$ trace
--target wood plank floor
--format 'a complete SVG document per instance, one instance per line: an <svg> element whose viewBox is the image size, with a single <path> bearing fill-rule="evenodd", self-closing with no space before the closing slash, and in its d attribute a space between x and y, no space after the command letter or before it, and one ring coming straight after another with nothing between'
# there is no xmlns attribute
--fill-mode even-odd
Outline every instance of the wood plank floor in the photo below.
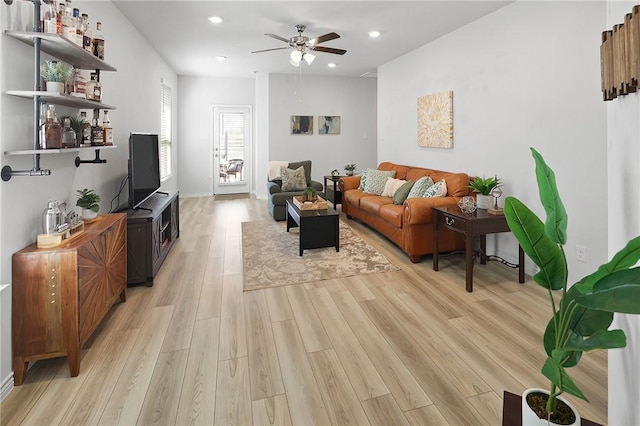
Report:
<svg viewBox="0 0 640 426"><path fill-rule="evenodd" d="M294 425L500 425L503 390L520 393L527 387L547 387L539 370L544 357L540 341L549 313L545 292L528 277L524 285L517 284L517 271L494 262L475 268L473 293L465 292L463 256L443 257L439 273L432 270L430 255L415 265L389 241L360 223L346 220L353 230L388 257L402 270L243 293L242 287L241 221L270 220L265 201L240 196L181 199L181 234L151 287L129 287L127 302L115 305L83 352L80 376L70 379L65 358L34 362L23 385L14 389L0 405L1 425L95 425L173 424ZM607 419L607 360L605 352L587 354L571 375L592 402L572 400L585 417L604 424Z"/></svg>

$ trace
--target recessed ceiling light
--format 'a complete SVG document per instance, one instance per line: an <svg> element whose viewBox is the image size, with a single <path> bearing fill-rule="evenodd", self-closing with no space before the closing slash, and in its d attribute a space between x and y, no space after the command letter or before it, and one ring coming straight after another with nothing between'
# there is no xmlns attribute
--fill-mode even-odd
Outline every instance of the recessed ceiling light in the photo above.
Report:
<svg viewBox="0 0 640 426"><path fill-rule="evenodd" d="M371 31L368 33L370 37L375 38L379 37L380 36L380 32L378 31Z"/></svg>
<svg viewBox="0 0 640 426"><path fill-rule="evenodd" d="M214 57L219 61L224 61L228 58L225 56L221 56L222 55Z"/></svg>
<svg viewBox="0 0 640 426"><path fill-rule="evenodd" d="M212 16L208 18L212 23L217 24L221 23L223 20L223 18L218 16Z"/></svg>
<svg viewBox="0 0 640 426"><path fill-rule="evenodd" d="M328 67L333 68L337 67L336 66L336 64L334 63L328 63Z"/></svg>

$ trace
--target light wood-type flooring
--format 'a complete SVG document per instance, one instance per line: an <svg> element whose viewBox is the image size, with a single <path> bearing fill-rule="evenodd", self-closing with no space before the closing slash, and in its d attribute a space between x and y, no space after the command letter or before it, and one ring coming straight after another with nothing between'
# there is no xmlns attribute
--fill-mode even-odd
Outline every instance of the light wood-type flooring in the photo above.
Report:
<svg viewBox="0 0 640 426"><path fill-rule="evenodd" d="M243 293L242 289L241 221L270 220L265 201L242 197L204 197L181 199L181 234L151 287L128 287L128 301L115 305L84 351L79 377L70 378L65 358L34 362L23 385L15 388L1 404L1 423L33 425L191 425L500 425L504 389L520 394L526 387L548 386L539 372L544 356L540 340L550 312L545 291L528 278L524 285L517 284L517 271L495 262L475 266L474 293L465 292L463 258L459 255L442 258L440 272L433 272L430 255L412 265L407 256L382 236L358 222L346 220L354 230L402 269L394 272L365 275ZM607 367L606 352L587 353L578 367L571 370L572 376L592 402L588 403L572 398L584 417L606 424L607 416Z"/></svg>

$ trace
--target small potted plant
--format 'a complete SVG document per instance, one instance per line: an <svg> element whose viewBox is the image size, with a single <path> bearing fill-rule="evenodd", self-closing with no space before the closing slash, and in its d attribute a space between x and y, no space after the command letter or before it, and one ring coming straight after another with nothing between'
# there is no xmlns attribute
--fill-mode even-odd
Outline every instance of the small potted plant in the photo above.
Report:
<svg viewBox="0 0 640 426"><path fill-rule="evenodd" d="M46 81L46 90L51 92L64 93L65 83L71 75L71 68L66 65L62 62L56 61L49 61L47 60L45 64L41 66L41 77Z"/></svg>
<svg viewBox="0 0 640 426"><path fill-rule="evenodd" d="M509 197L505 200L504 213L509 227L524 251L541 270L533 276L535 282L547 290L553 315L547 324L543 339L543 344L547 357L540 372L550 381L548 390L528 389L522 396L522 424L580 424L580 417L574 409L574 419L560 420L561 394L565 393L587 400L583 393L568 375L567 369L578 364L584 352L599 349L621 348L627 345L624 330L609 330L615 312L630 314L640 314L640 267L634 267L640 259L640 237L634 238L607 263L602 265L593 273L583 278L571 287L567 285L568 270L564 247L566 243L567 215L558 192L553 171L549 168L540 154L532 148L541 203L546 211L546 221L542 222L533 211L516 198ZM559 297L553 292L560 292Z"/></svg>
<svg viewBox="0 0 640 426"><path fill-rule="evenodd" d="M306 187L303 192L303 202L308 202L312 203L316 201L317 199L317 194L316 190L312 187Z"/></svg>
<svg viewBox="0 0 640 426"><path fill-rule="evenodd" d="M77 189L78 197L76 205L82 208L82 215L83 219L88 220L95 219L99 210L99 204L98 204L101 200L100 196L92 190L84 188L86 189L78 190Z"/></svg>
<svg viewBox="0 0 640 426"><path fill-rule="evenodd" d="M493 198L491 195L492 190L500 186L500 179L496 177L485 178L475 177L468 186L473 192L477 194L476 197L477 208L486 209L493 207Z"/></svg>
<svg viewBox="0 0 640 426"><path fill-rule="evenodd" d="M356 164L348 164L344 166L344 170L346 171L346 175L349 176L353 176L356 168L357 167Z"/></svg>

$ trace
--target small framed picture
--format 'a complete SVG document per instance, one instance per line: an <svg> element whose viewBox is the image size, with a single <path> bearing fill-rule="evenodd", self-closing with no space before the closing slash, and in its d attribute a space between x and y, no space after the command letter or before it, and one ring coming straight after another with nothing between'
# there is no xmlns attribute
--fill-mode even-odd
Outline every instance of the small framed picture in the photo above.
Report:
<svg viewBox="0 0 640 426"><path fill-rule="evenodd" d="M291 115L291 134L309 135L313 134L313 116L305 116Z"/></svg>

